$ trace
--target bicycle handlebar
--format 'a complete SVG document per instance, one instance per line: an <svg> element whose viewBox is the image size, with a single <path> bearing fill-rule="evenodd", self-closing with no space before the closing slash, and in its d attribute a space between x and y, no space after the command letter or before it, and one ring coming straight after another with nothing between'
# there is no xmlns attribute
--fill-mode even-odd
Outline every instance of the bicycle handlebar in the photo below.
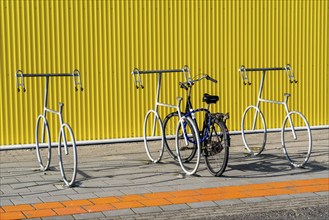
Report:
<svg viewBox="0 0 329 220"><path fill-rule="evenodd" d="M192 79L185 82L179 82L180 88L182 88L186 90L188 90L188 88L193 86L195 82L202 81L200 80L206 79L214 83L217 83L217 80L213 78L206 74L194 80Z"/></svg>
<svg viewBox="0 0 329 220"><path fill-rule="evenodd" d="M182 69L178 69L160 70L139 70L138 68L134 68L131 73L133 76L134 74L134 81L136 88L136 89L141 88L143 89L144 87L142 83L141 76L139 75L144 74L152 74L156 73L157 74L168 73L172 73L183 72L185 75L185 77L188 81L190 78L190 70L188 66L186 65L184 65Z"/></svg>
<svg viewBox="0 0 329 220"><path fill-rule="evenodd" d="M248 78L247 72L250 72L261 71L265 74L266 71L274 71L285 70L288 76L290 83L295 83L299 82L295 79L294 74L292 70L292 68L290 64L285 65L287 66L282 67L264 68L247 68L244 66L242 64L238 70L240 72L243 82L244 85L251 85L251 83Z"/></svg>
<svg viewBox="0 0 329 220"><path fill-rule="evenodd" d="M16 78L16 81L18 92L20 92L20 86L23 90L24 93L26 91L24 82L24 78L27 77L46 77L47 79L50 77L73 77L74 84L76 92L79 89L76 87L80 86L80 90L83 91L82 83L81 81L80 74L79 70L75 69L72 73L44 73L46 74L36 73L37 74L28 73L24 74L21 70L17 70L15 74ZM19 83L19 78L21 78L21 80Z"/></svg>

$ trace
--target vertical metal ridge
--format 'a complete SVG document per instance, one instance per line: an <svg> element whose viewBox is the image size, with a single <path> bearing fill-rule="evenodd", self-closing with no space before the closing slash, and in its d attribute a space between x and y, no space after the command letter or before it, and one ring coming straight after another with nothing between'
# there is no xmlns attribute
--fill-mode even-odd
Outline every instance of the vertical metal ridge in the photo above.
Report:
<svg viewBox="0 0 329 220"><path fill-rule="evenodd" d="M282 66L290 62L299 81L297 85L290 84L285 73L268 73L264 95L283 100L283 92L292 92L289 102L290 109L304 112L311 125L324 125L329 123L328 108L328 59L329 5L328 1L241 1L177 1L173 0L147 1L93 1L86 1L0 1L0 78L1 82L0 95L1 106L0 125L0 145L33 143L36 116L42 112L44 85L44 79L29 79L25 81L27 88L27 93L17 93L14 74L17 69L21 69L25 72L70 72L76 67L81 73L84 92L75 92L71 80L51 80L50 89L50 106L57 109L58 100L65 102L64 119L71 124L78 140L88 140L135 137L141 137L144 117L149 108L154 108L156 84L156 75L143 76L144 90L136 90L130 72L133 68L150 69L181 68L185 64L190 66L192 75L207 73L218 80L218 85L205 81L195 86L192 94L195 107L205 106L201 99L204 92L220 95L220 101L217 105L211 106L212 110L230 112L232 116L228 122L229 130L239 130L242 113L248 105L255 104L261 73L250 73L252 86L243 86L237 69L243 64L249 67L261 67ZM185 98L186 92L178 88L178 81L183 80L183 74L164 75L161 99L165 102L176 104L175 97L179 95ZM268 126L272 128L281 126L285 111L280 108L266 103L263 107ZM58 133L58 119L52 115L49 119L52 137L56 141ZM174 110L161 108L161 117Z"/></svg>

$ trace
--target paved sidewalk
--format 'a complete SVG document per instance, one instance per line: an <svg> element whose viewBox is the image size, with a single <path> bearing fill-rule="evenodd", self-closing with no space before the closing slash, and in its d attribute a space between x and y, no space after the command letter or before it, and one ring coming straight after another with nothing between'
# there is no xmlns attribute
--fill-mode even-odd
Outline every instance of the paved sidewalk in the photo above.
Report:
<svg viewBox="0 0 329 220"><path fill-rule="evenodd" d="M92 146L82 146L78 148L79 168L76 187L70 188L64 187L58 167L56 148L53 151L51 171L39 172L35 150L0 151L0 219L14 218L73 219L103 219L122 218L151 219L162 217L167 218L198 218L203 217L199 213L211 212L213 217L225 215L223 207L229 206L231 210L241 210L241 212L263 210L264 204L274 207L286 208L288 204L295 204L295 207L307 206L315 204L329 206L329 175L328 171L329 163L329 129L312 130L313 140L313 151L310 159L304 169L291 168L280 147L280 133L270 133L265 151L258 157L245 157L240 135L232 135L229 162L227 169L222 177L211 177L202 159L197 176L183 176L179 165L170 158L166 152L161 163L155 164L149 163L142 142ZM250 209L250 205L257 208Z"/></svg>

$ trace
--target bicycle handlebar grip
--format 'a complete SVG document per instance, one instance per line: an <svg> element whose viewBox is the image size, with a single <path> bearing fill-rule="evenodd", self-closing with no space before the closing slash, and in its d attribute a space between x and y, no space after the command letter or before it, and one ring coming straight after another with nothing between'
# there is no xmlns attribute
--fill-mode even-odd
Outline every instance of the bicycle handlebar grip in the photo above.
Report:
<svg viewBox="0 0 329 220"><path fill-rule="evenodd" d="M211 81L215 83L217 83L217 80L213 78L208 75L206 75L206 79Z"/></svg>

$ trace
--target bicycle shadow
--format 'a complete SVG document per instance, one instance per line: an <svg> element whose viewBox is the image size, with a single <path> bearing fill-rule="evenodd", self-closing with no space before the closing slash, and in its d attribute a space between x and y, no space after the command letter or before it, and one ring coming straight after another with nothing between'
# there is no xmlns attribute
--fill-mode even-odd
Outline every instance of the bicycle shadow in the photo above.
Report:
<svg viewBox="0 0 329 220"><path fill-rule="evenodd" d="M303 174L320 172L323 171L328 170L329 166L328 161L325 163L314 160L311 155L310 160L303 167L297 168L291 165L287 160L283 154L279 155L267 153L262 154L257 156L247 157L240 157L230 158L225 172L222 177L233 178L253 178L276 177ZM317 157L321 155L321 156L328 155L328 151L322 150L324 151L316 151Z"/></svg>

